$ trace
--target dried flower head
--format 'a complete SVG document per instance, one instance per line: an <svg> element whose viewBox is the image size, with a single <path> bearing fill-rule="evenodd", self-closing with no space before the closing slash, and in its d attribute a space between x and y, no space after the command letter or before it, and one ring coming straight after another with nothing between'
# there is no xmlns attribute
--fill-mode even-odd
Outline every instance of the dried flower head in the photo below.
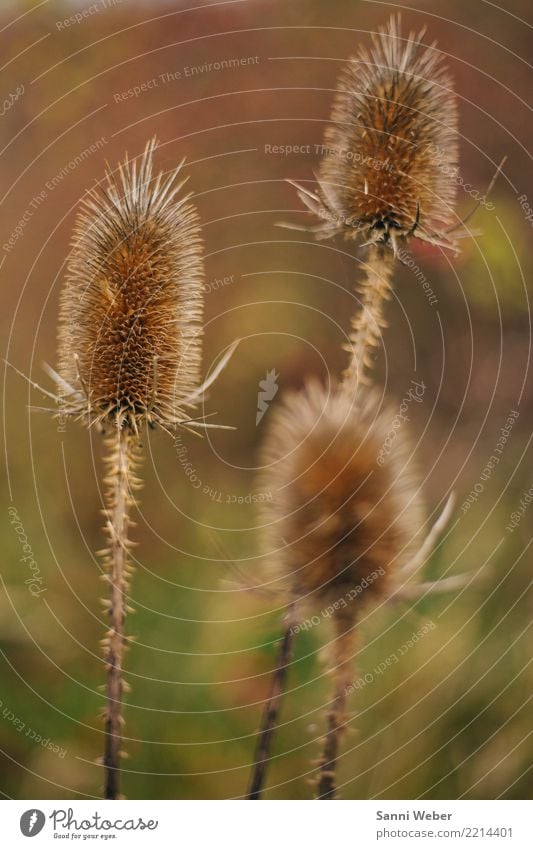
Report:
<svg viewBox="0 0 533 849"><path fill-rule="evenodd" d="M331 124L326 130L316 194L299 187L301 200L323 221L314 230L318 238L327 238L341 232L348 240L364 237L367 242L386 244L396 250L396 240L413 235L426 241L453 247L445 231L452 223L456 186L452 178L457 166L457 107L451 79L434 44L427 46L420 44L424 31L402 38L399 18L394 17L374 36L371 52L363 48L346 64L340 75L332 110Z"/></svg>
<svg viewBox="0 0 533 849"><path fill-rule="evenodd" d="M287 395L283 403L273 412L262 455L264 467L261 489L274 492L273 500L264 504L264 519L267 526L269 557L276 557L278 564L278 576L292 598L311 608L322 608L340 599L346 600L336 611L341 618L355 618L361 599L386 594L390 587L390 576L410 558L415 537L422 524L418 491L409 468L405 437L399 432L385 464L378 461L394 415L378 410L378 397L374 393L358 394L357 408L347 391L339 387L329 394L317 383L310 383L304 391Z"/></svg>
<svg viewBox="0 0 533 849"><path fill-rule="evenodd" d="M87 417L89 421L113 421L137 430L144 422L173 426L186 418L182 410L195 394L200 379L203 294L203 263L199 219L195 208L189 201L190 195L179 195L184 183L177 180L181 165L166 176L153 177L153 157L156 139L149 142L139 163L126 157L115 173L107 172L105 183L88 192L83 200L74 231L66 285L61 299L59 338L59 370L66 412Z"/></svg>

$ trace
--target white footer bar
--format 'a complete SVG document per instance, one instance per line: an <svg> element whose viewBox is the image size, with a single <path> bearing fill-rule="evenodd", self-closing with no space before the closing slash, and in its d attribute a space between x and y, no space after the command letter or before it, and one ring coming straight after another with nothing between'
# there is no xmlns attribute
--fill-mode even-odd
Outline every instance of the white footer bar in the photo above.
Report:
<svg viewBox="0 0 533 849"><path fill-rule="evenodd" d="M527 801L336 801L329 805L314 801L167 801L133 800L113 802L101 801L9 801L1 802L1 845L9 849L20 846L44 847L68 844L126 847L154 846L158 849L183 846L189 849L281 849L325 847L337 844L350 849L367 849L372 846L416 849L478 847L531 849L533 843L531 823L533 804Z"/></svg>

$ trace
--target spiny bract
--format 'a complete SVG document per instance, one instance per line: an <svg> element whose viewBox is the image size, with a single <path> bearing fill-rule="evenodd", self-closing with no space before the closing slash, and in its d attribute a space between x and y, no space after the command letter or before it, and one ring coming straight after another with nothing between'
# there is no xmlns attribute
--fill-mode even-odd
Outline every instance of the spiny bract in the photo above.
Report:
<svg viewBox="0 0 533 849"><path fill-rule="evenodd" d="M261 490L272 492L272 500L262 507L266 534L265 560L277 563L273 579L280 582L292 599L315 611L338 601L337 614L354 621L361 598L378 597L388 592L394 574L412 555L416 535L422 525L419 491L410 469L408 445L402 433L397 431L385 464L379 464L378 457L388 437L394 416L389 410L379 410L379 396L371 392L359 393L357 406L344 386L328 392L317 383L310 383L303 391L287 395L283 404L273 412L262 456Z"/></svg>
<svg viewBox="0 0 533 849"><path fill-rule="evenodd" d="M86 417L90 423L110 421L136 429L145 422L173 426L186 418L181 410L196 390L200 376L203 296L203 260L199 221L195 207L189 201L190 195L179 197L183 183L175 182L182 166L153 178L153 155L157 143L154 139L148 143L138 165L127 157L114 174L107 170L105 184L89 191L83 200L75 227L66 283L61 299L59 341L59 366L65 412Z"/></svg>
<svg viewBox="0 0 533 849"><path fill-rule="evenodd" d="M341 231L347 239L364 237L371 242L391 243L395 249L395 238L412 235L450 247L445 230L452 222L456 190L455 176L458 156L456 99L451 79L434 44L428 47L420 43L424 31L402 38L399 18L394 18L373 37L373 47L370 52L363 48L344 67L339 78L331 116L331 125L326 129L316 195L301 190L300 196L309 208L323 220L314 230L319 238L327 238Z"/></svg>

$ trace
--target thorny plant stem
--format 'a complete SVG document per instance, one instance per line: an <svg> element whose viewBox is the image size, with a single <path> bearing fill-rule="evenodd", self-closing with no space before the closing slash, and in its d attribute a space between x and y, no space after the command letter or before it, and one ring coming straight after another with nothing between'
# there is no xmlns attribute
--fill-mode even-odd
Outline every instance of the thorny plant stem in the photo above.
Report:
<svg viewBox="0 0 533 849"><path fill-rule="evenodd" d="M260 800L270 756L273 734L277 724L281 699L285 684L287 669L292 657L294 637L294 603L290 603L285 617L286 627L280 646L276 668L272 678L270 694L264 709L255 755L247 800Z"/></svg>
<svg viewBox="0 0 533 849"><path fill-rule="evenodd" d="M380 346L381 332L387 325L383 312L385 302L391 297L391 282L394 259L391 251L380 245L373 245L369 249L365 267L365 277L358 287L361 294L361 306L352 320L352 327L349 344L344 347L350 354L350 362L342 377L346 388L355 388L357 384L370 383L370 379L367 373L373 366L372 350Z"/></svg>
<svg viewBox="0 0 533 849"><path fill-rule="evenodd" d="M327 730L324 743L323 754L320 761L317 799L324 800L336 799L336 769L340 738L344 729L344 724L346 697L345 688L341 680L336 685L333 699L327 715Z"/></svg>
<svg viewBox="0 0 533 849"><path fill-rule="evenodd" d="M105 722L105 753L104 757L105 779L105 799L115 799L119 798L120 759L121 755L123 678L124 626L126 611L125 597L127 588L129 509L132 502L131 492L132 462L132 440L136 438L130 434L126 428L121 428L112 433L105 442L109 450L107 483L108 504L106 528L110 541L106 556L110 589L109 613L110 627L104 641L107 678Z"/></svg>
<svg viewBox="0 0 533 849"><path fill-rule="evenodd" d="M345 392L353 392L356 399L358 386L371 383L370 373L373 366L373 351L380 346L381 332L387 325L384 315L384 305L391 296L391 284L394 262L394 252L382 245L376 244L369 247L365 268L365 277L358 287L361 294L361 307L352 319L352 328L346 349L350 355L350 362L343 374L343 384ZM327 715L327 727L322 754L319 764L319 774L317 792L317 798L323 800L336 799L336 770L340 740L345 722L346 693L340 665L336 675L332 699Z"/></svg>

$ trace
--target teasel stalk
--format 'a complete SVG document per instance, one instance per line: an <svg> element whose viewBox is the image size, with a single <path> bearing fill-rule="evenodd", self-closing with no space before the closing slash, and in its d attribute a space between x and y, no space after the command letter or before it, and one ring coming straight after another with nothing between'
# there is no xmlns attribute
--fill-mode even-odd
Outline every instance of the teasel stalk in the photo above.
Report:
<svg viewBox="0 0 533 849"><path fill-rule="evenodd" d="M271 749L274 733L278 723L281 702L289 666L291 662L294 642L295 610L295 602L290 602L285 617L285 628L280 644L276 666L271 681L269 696L264 708L261 726L257 737L257 741L247 798L249 800L257 800L261 798L267 769L271 754Z"/></svg>
<svg viewBox="0 0 533 849"><path fill-rule="evenodd" d="M353 677L350 662L355 651L355 624L348 616L345 631L342 621L336 618L334 622L335 637L331 651L332 661L333 678L332 695L331 700L326 712L326 731L323 742L322 754L318 762L319 775L316 785L317 798L321 800L328 800L336 798L336 775L340 744L345 731L347 716L347 694L350 681Z"/></svg>
<svg viewBox="0 0 533 849"><path fill-rule="evenodd" d="M58 405L50 411L60 418L71 417L103 432L105 465L104 498L108 545L102 552L105 580L109 587L109 598L103 601L110 625L103 641L106 668L105 747L105 798L118 799L122 737L123 668L124 651L130 639L125 634L129 582L132 570L130 532L135 491L141 487L139 470L143 429L158 427L171 435L178 429L221 427L192 414L236 348L231 346L207 380L201 382L203 291L203 248L198 214L179 178L183 162L169 173L153 175L153 161L157 140L149 141L139 161L126 157L113 173L108 168L104 181L84 196L78 213L60 306L58 371L47 369L59 389L55 395L32 383Z"/></svg>
<svg viewBox="0 0 533 849"><path fill-rule="evenodd" d="M390 299L392 290L393 262L390 253L381 245L371 245L365 263L365 277L359 288L361 299L360 308L352 318L349 340L342 348L349 353L349 363L343 373L343 380L348 390L356 389L359 384L370 384L375 351L380 345L382 331L386 328L387 324L384 314L385 302Z"/></svg>
<svg viewBox="0 0 533 849"><path fill-rule="evenodd" d="M109 548L99 553L104 557L105 577L110 586L110 598L102 601L110 619L108 632L102 643L105 652L107 672L105 723L105 750L103 762L105 769L105 798L116 799L119 794L119 761L121 757L122 717L122 702L125 685L123 678L123 659L125 644L124 625L127 612L131 610L127 605L130 571L129 551L132 544L129 538L130 512L134 505L133 490L141 484L135 476L136 462L139 458L139 445L127 428L122 427L105 437L107 473L105 481L107 508L106 532L109 539Z"/></svg>

